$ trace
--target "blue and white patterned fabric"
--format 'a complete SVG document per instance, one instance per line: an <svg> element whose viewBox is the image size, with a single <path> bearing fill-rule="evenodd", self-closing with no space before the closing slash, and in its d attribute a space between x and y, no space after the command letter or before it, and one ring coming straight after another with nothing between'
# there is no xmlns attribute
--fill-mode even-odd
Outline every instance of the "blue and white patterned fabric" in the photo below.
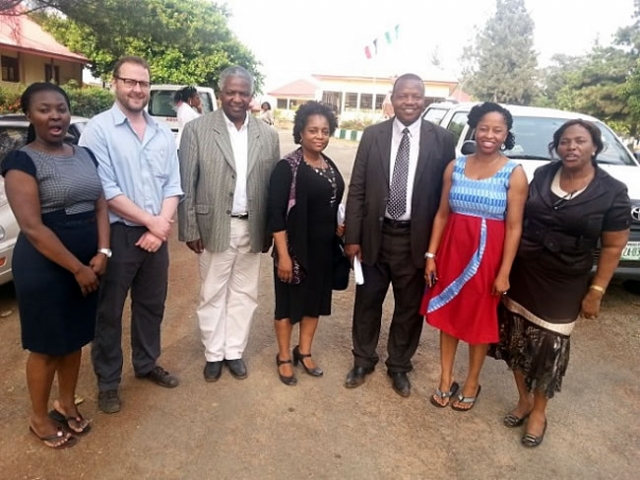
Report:
<svg viewBox="0 0 640 480"><path fill-rule="evenodd" d="M466 162L466 157L460 157L456 159L452 179L452 185L449 197L450 208L455 213L497 220L504 220L507 204L507 192L511 173L518 164L511 159L495 175L487 179L475 180L467 178L464 173Z"/></svg>
<svg viewBox="0 0 640 480"><path fill-rule="evenodd" d="M468 281L476 274L484 256L487 238L487 223L485 219L504 220L507 206L507 195L510 176L513 170L518 164L510 159L494 176L486 179L476 180L467 178L464 173L466 161L466 157L458 157L455 162L449 199L451 211L461 215L475 216L481 219L480 226L479 244L462 273L439 294L431 299L426 312L431 313L447 304L457 296Z"/></svg>

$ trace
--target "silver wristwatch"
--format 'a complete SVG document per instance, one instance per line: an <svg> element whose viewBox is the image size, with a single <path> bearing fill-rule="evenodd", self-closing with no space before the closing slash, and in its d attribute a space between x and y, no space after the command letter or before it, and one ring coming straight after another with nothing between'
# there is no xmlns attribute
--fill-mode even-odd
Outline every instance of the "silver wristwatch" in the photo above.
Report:
<svg viewBox="0 0 640 480"><path fill-rule="evenodd" d="M111 258L112 257L112 253L111 249L107 248L100 248L99 250L98 248L98 253L100 253L104 254L107 258Z"/></svg>

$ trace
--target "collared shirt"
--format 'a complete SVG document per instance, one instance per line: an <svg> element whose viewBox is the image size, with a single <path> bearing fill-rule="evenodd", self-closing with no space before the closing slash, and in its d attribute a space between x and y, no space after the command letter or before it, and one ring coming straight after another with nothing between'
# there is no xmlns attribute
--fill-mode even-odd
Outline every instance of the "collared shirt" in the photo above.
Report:
<svg viewBox="0 0 640 480"><path fill-rule="evenodd" d="M421 125L422 119L420 118L407 127L409 130L410 148L409 167L407 182L406 212L397 220L411 220L411 206L413 189L419 153L420 137ZM405 126L397 118L393 121L389 179L391 184L397 155L400 143L402 139ZM386 210L385 217L391 218L390 214Z"/></svg>
<svg viewBox="0 0 640 480"><path fill-rule="evenodd" d="M248 114L246 114L245 119L239 131L233 122L230 121L224 112L223 115L226 123L233 152L236 175L236 180L232 210L232 215L243 214L247 214L247 195L246 191L248 156Z"/></svg>
<svg viewBox="0 0 640 480"><path fill-rule="evenodd" d="M114 104L112 108L92 118L82 133L79 144L92 150L98 161L98 173L101 179L106 199L110 200L120 195L124 195L142 209L153 215L158 215L161 210L163 199L182 195L178 159L172 132L166 127L157 123L147 112L143 112L147 124L142 141L138 137L127 118L118 105ZM128 225L136 225L109 211L110 223L122 222Z"/></svg>

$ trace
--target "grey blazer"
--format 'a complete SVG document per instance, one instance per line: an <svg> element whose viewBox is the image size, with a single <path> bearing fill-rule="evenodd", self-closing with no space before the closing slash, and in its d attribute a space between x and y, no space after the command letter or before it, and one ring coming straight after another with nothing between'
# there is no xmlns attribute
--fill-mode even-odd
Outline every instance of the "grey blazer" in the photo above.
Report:
<svg viewBox="0 0 640 480"><path fill-rule="evenodd" d="M365 129L358 148L352 172L346 208L346 220L345 243L350 244L360 244L363 263L370 265L376 264L382 238L381 234L389 191L390 181L390 162L393 122L393 118ZM449 162L455 158L453 136L449 131L422 119L419 152L412 197L410 236L413 262L416 268L424 268L425 263L424 256L430 240L432 221L439 207L444 171Z"/></svg>
<svg viewBox="0 0 640 480"><path fill-rule="evenodd" d="M202 239L206 250L214 253L228 250L230 243L230 217L235 189L236 175L234 156L223 111L219 109L187 123L183 131L179 151L181 180L184 196L178 207L179 231L179 240L187 242ZM267 199L269 179L273 169L280 158L279 138L277 132L271 127L249 115L248 124L247 205L250 232L251 252L265 251L271 245L271 238L267 232Z"/></svg>

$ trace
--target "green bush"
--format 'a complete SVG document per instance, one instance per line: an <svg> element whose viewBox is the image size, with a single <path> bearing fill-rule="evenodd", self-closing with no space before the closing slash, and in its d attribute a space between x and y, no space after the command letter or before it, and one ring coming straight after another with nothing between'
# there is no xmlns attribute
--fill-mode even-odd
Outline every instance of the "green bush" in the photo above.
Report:
<svg viewBox="0 0 640 480"><path fill-rule="evenodd" d="M341 129L362 131L367 127L375 123L374 119L364 118L363 119L345 120L340 122L340 127Z"/></svg>
<svg viewBox="0 0 640 480"><path fill-rule="evenodd" d="M74 82L61 87L66 91L70 98L72 114L89 118L111 107L114 101L114 96L110 91L97 87L80 87ZM19 86L0 86L0 113L21 113L20 97L25 88L24 84Z"/></svg>

